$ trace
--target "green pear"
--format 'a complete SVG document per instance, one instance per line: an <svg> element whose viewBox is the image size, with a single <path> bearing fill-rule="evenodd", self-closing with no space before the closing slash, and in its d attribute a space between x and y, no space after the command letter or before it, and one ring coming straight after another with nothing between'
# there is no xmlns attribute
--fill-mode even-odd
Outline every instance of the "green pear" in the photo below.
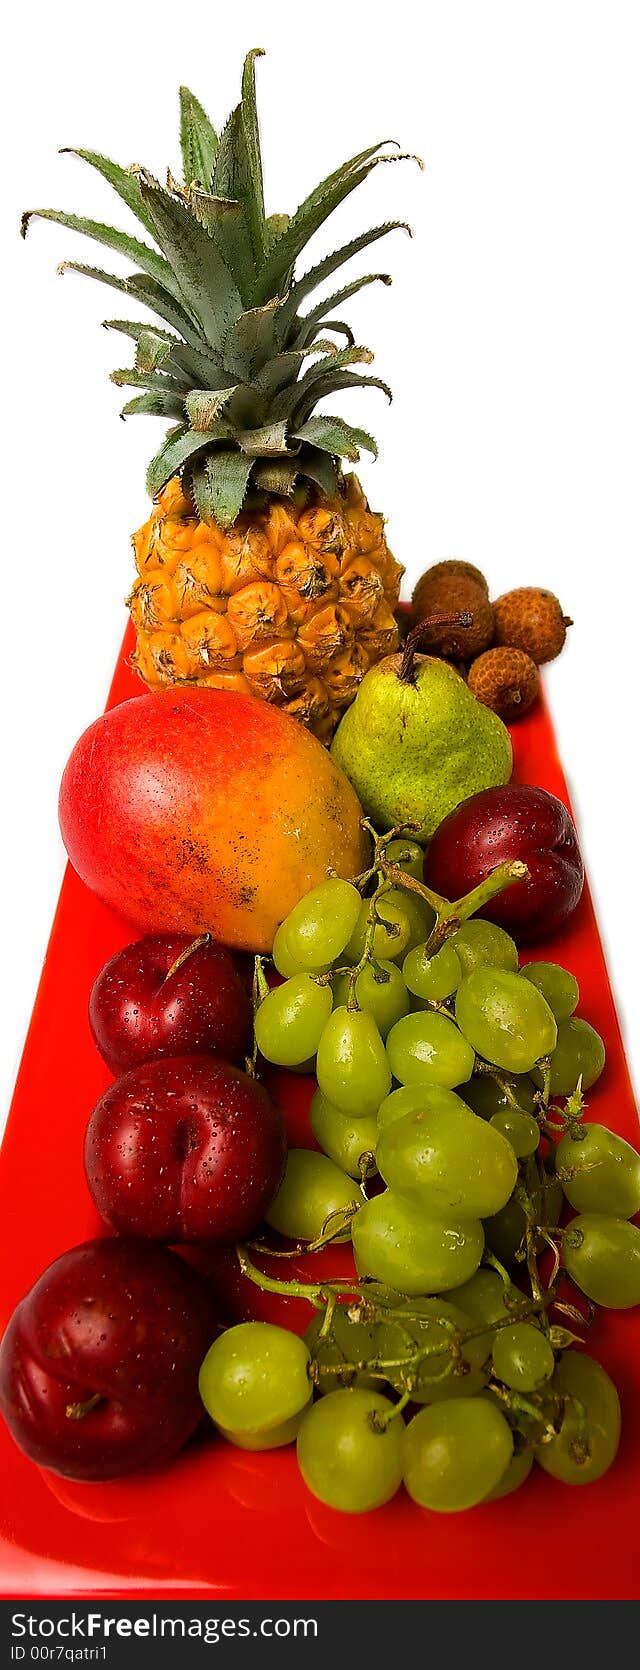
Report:
<svg viewBox="0 0 640 1670"><path fill-rule="evenodd" d="M499 717L475 698L458 672L444 660L428 656L409 657L398 654L383 659L366 673L353 704L344 715L332 743L331 754L353 785L363 808L375 826L383 831L403 822L417 825L416 840L426 844L443 819L459 804L480 790L508 783L512 769L512 749L508 731Z"/></svg>

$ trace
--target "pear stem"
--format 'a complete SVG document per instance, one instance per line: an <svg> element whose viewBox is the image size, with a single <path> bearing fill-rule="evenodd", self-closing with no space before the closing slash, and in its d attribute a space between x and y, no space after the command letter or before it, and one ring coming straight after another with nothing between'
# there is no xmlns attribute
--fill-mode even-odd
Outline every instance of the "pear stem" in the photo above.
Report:
<svg viewBox="0 0 640 1670"><path fill-rule="evenodd" d="M408 635L405 641L399 675L400 680L407 684L414 684L416 675L415 658L420 651L427 649L433 635L443 629L458 628L468 629L473 623L473 614L469 611L433 614L419 622Z"/></svg>

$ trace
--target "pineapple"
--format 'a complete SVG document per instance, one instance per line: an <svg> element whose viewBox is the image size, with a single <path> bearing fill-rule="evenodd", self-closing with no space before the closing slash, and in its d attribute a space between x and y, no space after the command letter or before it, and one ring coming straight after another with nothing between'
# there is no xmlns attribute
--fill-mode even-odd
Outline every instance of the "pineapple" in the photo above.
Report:
<svg viewBox="0 0 640 1670"><path fill-rule="evenodd" d="M310 306L306 301L352 257L404 223L390 221L359 235L297 277L296 266L309 240L333 211L381 163L404 159L385 144L370 146L324 180L292 215L265 216L253 52L245 60L240 101L219 137L196 98L181 88L182 184L169 175L164 187L143 167L124 169L93 151L75 153L102 174L140 221L154 246L108 226L56 210L31 210L22 217L23 236L34 215L62 224L129 258L137 269L127 278L73 261L61 267L97 279L137 301L156 316L152 323L112 318L104 323L135 342L135 365L112 373L114 383L137 390L121 413L162 416L173 424L147 471L147 488L154 502L151 516L133 539L137 574L128 602L136 633L135 666L150 688L189 682L252 694L282 706L327 743L369 666L398 646L395 612L402 571L387 547L382 516L371 511L355 474L343 474L343 463L357 463L362 449L377 454L371 434L317 407L337 391L374 387L391 397L387 384L365 370L373 357L335 313L355 292L376 281L391 282L386 272L357 277Z"/></svg>

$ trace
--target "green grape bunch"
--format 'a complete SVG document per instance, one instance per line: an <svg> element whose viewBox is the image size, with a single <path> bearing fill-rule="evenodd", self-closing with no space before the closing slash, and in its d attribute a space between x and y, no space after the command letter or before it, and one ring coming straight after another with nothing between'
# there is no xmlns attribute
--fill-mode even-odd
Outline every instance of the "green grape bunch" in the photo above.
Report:
<svg viewBox="0 0 640 1670"><path fill-rule="evenodd" d="M303 897L276 931L272 960L278 984L256 958L254 1060L317 1076L308 1122L320 1150L291 1149L282 1185L268 1211L268 1229L286 1239L280 1256L350 1239L355 1263L354 1279L319 1282L266 1276L245 1247L236 1249L245 1278L270 1292L307 1299L313 1314L304 1341L271 1324L248 1323L226 1330L208 1354L201 1375L202 1400L222 1435L243 1447L268 1448L295 1442L301 1475L312 1494L341 1512L366 1512L390 1500L402 1484L417 1506L445 1514L499 1499L522 1487L535 1465L571 1485L596 1480L614 1461L620 1433L620 1406L612 1380L583 1346L594 1306L629 1308L640 1300L640 1154L607 1127L585 1119L585 1096L605 1069L605 1045L588 1020L577 1014L580 991L573 973L550 962L521 963L513 938L476 912L524 873L521 863L502 864L464 899L448 902L422 884L422 851L403 829L378 837L370 868L353 883L332 877Z"/></svg>

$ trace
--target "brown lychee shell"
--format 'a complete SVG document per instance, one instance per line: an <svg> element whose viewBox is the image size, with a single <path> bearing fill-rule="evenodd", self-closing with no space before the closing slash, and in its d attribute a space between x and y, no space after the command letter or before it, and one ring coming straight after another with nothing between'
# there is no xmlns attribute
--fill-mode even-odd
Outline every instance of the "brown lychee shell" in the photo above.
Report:
<svg viewBox="0 0 640 1670"><path fill-rule="evenodd" d="M419 583L414 594L411 623L415 625L433 615L467 612L473 617L469 627L443 628L440 633L435 632L432 641L432 651L446 658L469 661L486 649L493 639L494 631L493 609L486 596L475 581L463 576L445 575L427 584Z"/></svg>
<svg viewBox="0 0 640 1670"><path fill-rule="evenodd" d="M463 578L471 580L481 589L487 599L489 598L489 586L483 573L474 565L461 559L449 558L432 565L419 579L414 589L413 598L415 602L420 589L444 578Z"/></svg>
<svg viewBox="0 0 640 1670"><path fill-rule="evenodd" d="M539 665L554 659L562 650L565 642L567 627L573 623L564 615L559 601L553 593L542 588L529 587L516 589L503 595L493 604L495 620L495 645L520 649Z"/></svg>
<svg viewBox="0 0 640 1670"><path fill-rule="evenodd" d="M478 700L498 714L504 720L513 720L521 716L530 708L539 691L540 677L536 663L522 650L504 646L490 649L475 660L468 673L468 687Z"/></svg>

